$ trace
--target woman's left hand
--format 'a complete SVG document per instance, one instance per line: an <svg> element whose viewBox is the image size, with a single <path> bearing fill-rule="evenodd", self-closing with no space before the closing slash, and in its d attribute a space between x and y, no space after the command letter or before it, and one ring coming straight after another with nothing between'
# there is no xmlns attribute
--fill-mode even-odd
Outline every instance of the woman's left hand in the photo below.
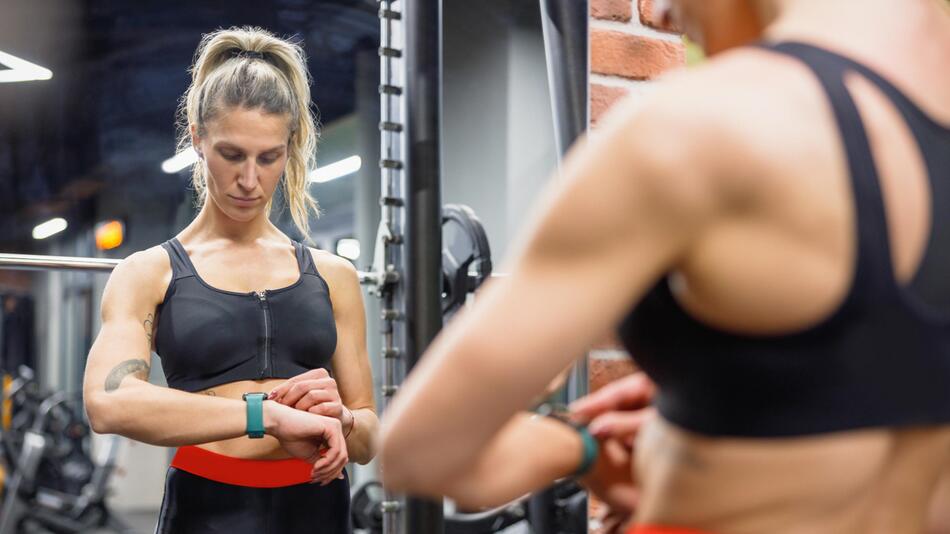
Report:
<svg viewBox="0 0 950 534"><path fill-rule="evenodd" d="M317 368L291 378L270 392L267 398L282 404L315 414L338 419L341 423L345 434L349 432L354 422L354 415L342 402L336 382L324 368Z"/></svg>

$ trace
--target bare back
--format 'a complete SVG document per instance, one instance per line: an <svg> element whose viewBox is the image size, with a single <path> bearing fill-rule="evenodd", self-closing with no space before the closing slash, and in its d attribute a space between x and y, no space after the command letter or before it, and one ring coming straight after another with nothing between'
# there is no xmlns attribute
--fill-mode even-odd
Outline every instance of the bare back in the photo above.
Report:
<svg viewBox="0 0 950 534"><path fill-rule="evenodd" d="M723 56L697 72L683 75L683 86L704 87L707 119L729 130L715 146L724 156L744 162L736 177L737 190L747 191L734 215L706 232L692 247L673 275L671 286L678 302L694 317L727 331L755 334L778 334L805 329L835 312L851 286L855 257L855 209L848 169L839 134L827 100L811 72L796 61L759 50L743 49ZM855 431L788 439L746 439L710 438L688 433L660 419L642 433L637 449L637 473L645 492L637 516L638 523L690 526L725 534L762 533L910 533L922 530L930 495L950 451L950 428ZM873 85L857 76L845 80L860 111L880 177L897 283L907 285L915 276L925 254L931 230L930 182L926 170L917 144L897 110ZM841 50L883 73L935 121L950 126L950 72L934 63L932 56L888 53L875 63L875 49ZM920 37L905 52L936 45L950 51L950 36Z"/></svg>

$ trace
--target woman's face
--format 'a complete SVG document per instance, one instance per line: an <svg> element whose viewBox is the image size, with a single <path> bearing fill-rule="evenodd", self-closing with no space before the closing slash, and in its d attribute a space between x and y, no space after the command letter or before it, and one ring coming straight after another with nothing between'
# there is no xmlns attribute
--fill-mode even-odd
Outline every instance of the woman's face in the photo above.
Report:
<svg viewBox="0 0 950 534"><path fill-rule="evenodd" d="M659 18L665 18L680 27L689 38L703 47L707 54L714 54L730 48L744 45L761 37L764 26L759 9L761 3L753 0L655 0L654 8Z"/></svg>
<svg viewBox="0 0 950 534"><path fill-rule="evenodd" d="M251 221L262 213L273 195L286 166L289 137L289 117L285 115L266 114L257 109L234 108L224 111L206 124L202 136L198 136L196 128L192 127L193 143L206 168L208 199L230 218L243 222Z"/></svg>

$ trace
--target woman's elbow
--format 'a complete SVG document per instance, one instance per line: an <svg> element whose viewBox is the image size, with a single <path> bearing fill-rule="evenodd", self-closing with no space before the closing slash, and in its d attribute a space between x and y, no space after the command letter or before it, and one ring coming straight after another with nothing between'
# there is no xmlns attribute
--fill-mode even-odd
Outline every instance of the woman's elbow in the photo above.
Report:
<svg viewBox="0 0 950 534"><path fill-rule="evenodd" d="M392 491L422 496L440 497L444 495L455 473L445 471L445 465L428 450L421 450L401 438L396 432L386 431L385 426L380 439L379 454L383 485Z"/></svg>
<svg viewBox="0 0 950 534"><path fill-rule="evenodd" d="M407 447L405 436L394 430L392 426L384 424L380 433L378 450L383 484L392 491L417 494L427 490L427 473L415 468L418 462L419 451Z"/></svg>
<svg viewBox="0 0 950 534"><path fill-rule="evenodd" d="M392 431L390 426L384 424L380 430L378 445L378 453L381 466L381 473L383 484L392 491L403 492L409 489L407 485L409 481L408 473L404 464L400 460L403 455L403 451L401 450L396 437Z"/></svg>
<svg viewBox="0 0 950 534"><path fill-rule="evenodd" d="M104 398L106 394L102 391L92 391L84 394L84 402L87 418L93 431L99 434L107 434L116 433L117 424L115 420L116 414L112 404L108 400Z"/></svg>
<svg viewBox="0 0 950 534"><path fill-rule="evenodd" d="M364 450L360 451L356 454L351 456L351 460L355 463L361 465L366 465L370 463L375 458L377 454L377 450L374 444L370 443Z"/></svg>

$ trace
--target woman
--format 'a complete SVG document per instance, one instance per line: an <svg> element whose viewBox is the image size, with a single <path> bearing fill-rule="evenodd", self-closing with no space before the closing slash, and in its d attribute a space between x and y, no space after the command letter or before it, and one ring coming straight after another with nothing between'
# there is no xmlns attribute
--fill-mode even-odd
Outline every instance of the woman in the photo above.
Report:
<svg viewBox="0 0 950 534"><path fill-rule="evenodd" d="M527 441L502 446L524 424L510 417L611 324L657 386L657 416L642 429L636 449L640 487L635 532L796 533L912 533L922 529L928 497L950 449L950 342L945 325L950 317L950 224L945 215L950 193L944 182L950 173L950 12L944 0L779 0L674 0L669 13L712 57L705 65L673 76L648 101L625 105L566 159L564 180L556 184L505 277L485 289L473 308L442 332L393 402L382 436L383 475L392 488L427 494L462 492L462 481L491 454L496 473L528 461L538 470L558 456L549 436L524 453ZM575 469L580 462L580 433L563 446ZM495 497L486 487L476 497L485 503ZM628 480L605 485L631 489Z"/></svg>
<svg viewBox="0 0 950 534"><path fill-rule="evenodd" d="M364 314L357 274L348 261L292 241L268 220L274 192L281 185L297 228L308 236L308 216L317 207L307 191L307 172L315 148L315 127L310 106L309 77L301 48L258 28L220 30L203 37L192 69L193 79L182 102L183 146L192 146L201 158L192 178L202 206L194 221L167 243L131 255L113 271L102 297L102 327L89 355L84 386L86 408L94 431L119 434L151 444L179 448L168 474L157 532L313 532L315 524L327 533L349 533L349 489L344 467L348 460L366 464L374 455L372 436L377 426L365 340ZM169 389L148 384L151 349L160 354Z"/></svg>

